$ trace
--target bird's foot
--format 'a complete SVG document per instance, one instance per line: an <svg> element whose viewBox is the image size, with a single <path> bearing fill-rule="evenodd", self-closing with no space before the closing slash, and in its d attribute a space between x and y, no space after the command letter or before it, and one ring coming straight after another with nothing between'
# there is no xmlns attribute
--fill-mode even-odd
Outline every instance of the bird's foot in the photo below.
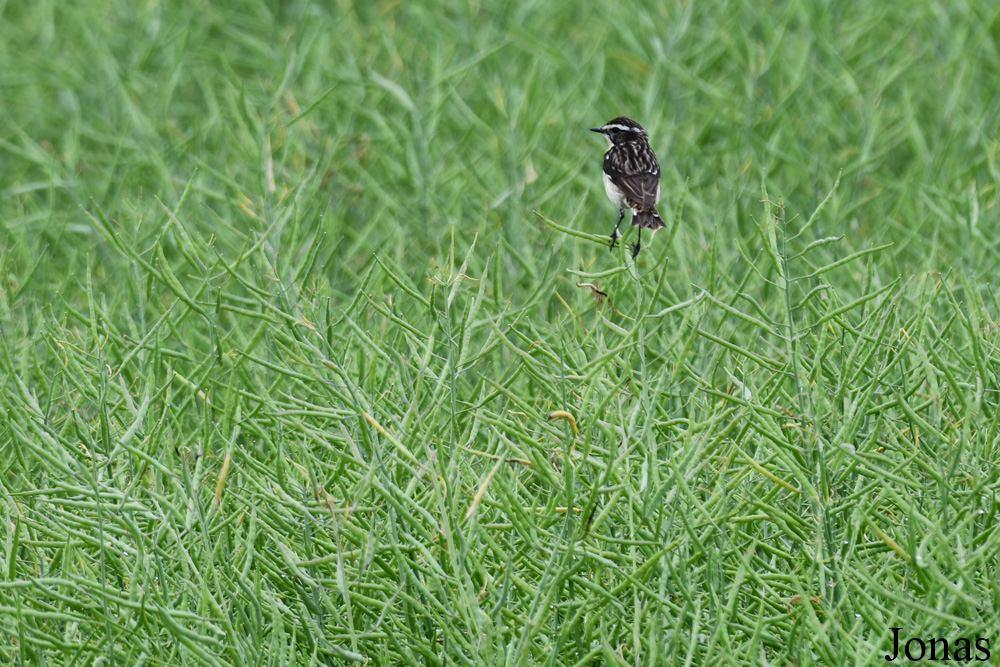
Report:
<svg viewBox="0 0 1000 667"><path fill-rule="evenodd" d="M632 243L631 245L630 243L632 250L632 256L633 260L636 258L639 253L641 247L639 243Z"/></svg>
<svg viewBox="0 0 1000 667"><path fill-rule="evenodd" d="M610 237L609 250L612 251L614 250L618 243L618 238L617 232L613 232Z"/></svg>

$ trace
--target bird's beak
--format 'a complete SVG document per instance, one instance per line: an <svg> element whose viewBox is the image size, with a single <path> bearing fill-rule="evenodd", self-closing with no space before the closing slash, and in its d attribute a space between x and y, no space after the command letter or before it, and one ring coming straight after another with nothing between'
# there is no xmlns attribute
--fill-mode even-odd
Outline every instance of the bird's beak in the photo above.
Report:
<svg viewBox="0 0 1000 667"><path fill-rule="evenodd" d="M590 131L599 133L603 133L603 127L592 127L594 128L590 128Z"/></svg>

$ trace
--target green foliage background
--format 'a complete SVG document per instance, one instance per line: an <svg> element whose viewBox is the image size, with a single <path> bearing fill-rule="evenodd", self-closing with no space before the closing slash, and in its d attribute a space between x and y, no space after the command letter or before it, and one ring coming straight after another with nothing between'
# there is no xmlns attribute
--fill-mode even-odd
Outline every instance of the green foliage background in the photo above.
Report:
<svg viewBox="0 0 1000 667"><path fill-rule="evenodd" d="M49 2L0 2L0 657L15 664L671 664L882 664L896 626L906 637L1000 638L997 322L1000 7L996 3L674 2L262 2ZM601 140L585 129L625 113L645 124L663 168L661 210L668 225L632 263L624 248L609 254L605 239L617 216L600 186Z"/></svg>

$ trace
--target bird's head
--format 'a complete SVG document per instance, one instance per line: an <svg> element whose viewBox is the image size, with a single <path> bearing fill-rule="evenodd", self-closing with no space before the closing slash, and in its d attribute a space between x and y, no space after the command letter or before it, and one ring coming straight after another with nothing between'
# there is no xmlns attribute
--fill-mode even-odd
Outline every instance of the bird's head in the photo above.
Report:
<svg viewBox="0 0 1000 667"><path fill-rule="evenodd" d="M610 142L614 144L618 144L641 139L646 138L646 132L640 124L630 118L624 117L618 117L599 127L590 128L591 131L600 133L607 137Z"/></svg>

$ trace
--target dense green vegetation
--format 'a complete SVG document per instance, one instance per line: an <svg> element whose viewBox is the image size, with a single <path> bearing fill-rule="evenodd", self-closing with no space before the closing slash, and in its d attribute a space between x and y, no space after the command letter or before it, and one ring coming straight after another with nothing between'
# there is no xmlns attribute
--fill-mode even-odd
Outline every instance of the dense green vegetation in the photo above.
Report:
<svg viewBox="0 0 1000 667"><path fill-rule="evenodd" d="M0 3L0 662L29 665L547 664L552 665L884 664L895 626L906 637L986 638L1000 655L998 391L1000 8L996 3L670 2L409 2L61 3ZM599 181L603 140L586 129L625 113L645 124L663 166L661 211L667 224L633 263L626 247L609 254L606 239L617 216Z"/></svg>

